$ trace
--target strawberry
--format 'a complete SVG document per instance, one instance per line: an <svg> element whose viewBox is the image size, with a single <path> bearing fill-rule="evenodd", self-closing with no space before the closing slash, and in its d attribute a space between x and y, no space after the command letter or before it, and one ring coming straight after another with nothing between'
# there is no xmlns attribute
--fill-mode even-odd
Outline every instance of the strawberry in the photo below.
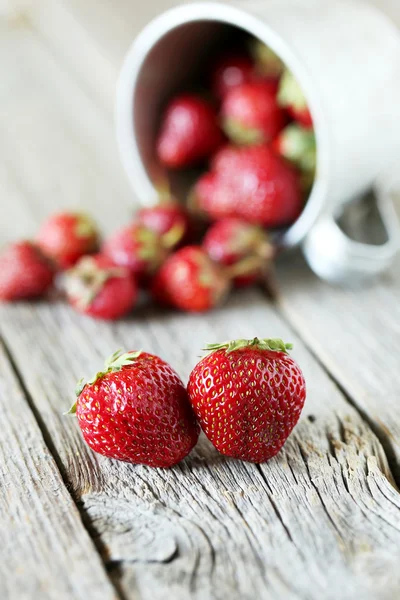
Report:
<svg viewBox="0 0 400 600"><path fill-rule="evenodd" d="M156 467L170 467L186 457L195 445L199 434L199 428L189 402L187 392L182 382L170 365L155 355L140 351L124 353L116 352L106 361L104 369L87 382L79 382L76 390L77 400L69 412L76 415L84 438L91 449L98 453L114 459Z"/></svg>
<svg viewBox="0 0 400 600"><path fill-rule="evenodd" d="M261 79L245 83L230 90L224 98L221 109L223 128L230 140L239 144L259 144L268 142L274 138L284 126L286 122L286 116L284 112L278 105L276 95L276 82Z"/></svg>
<svg viewBox="0 0 400 600"><path fill-rule="evenodd" d="M223 99L231 89L239 85L252 79L254 72L254 66L253 62L247 55L242 52L233 52L231 51L219 57L213 66L211 74L211 87L214 94L218 99Z"/></svg>
<svg viewBox="0 0 400 600"><path fill-rule="evenodd" d="M40 297L49 289L52 284L55 270L53 265L36 245L28 241L23 241L9 245L0 255L0 300L11 301Z"/></svg>
<svg viewBox="0 0 400 600"><path fill-rule="evenodd" d="M273 254L273 250L265 231L259 227L237 218L227 218L216 222L209 229L203 241L203 246L212 260L224 266L241 265L246 266L245 273L237 276L233 280L236 287L243 287L248 286L259 280L262 274L267 268Z"/></svg>
<svg viewBox="0 0 400 600"><path fill-rule="evenodd" d="M290 71L286 70L281 78L278 95L278 102L280 106L286 108L292 117L300 124L304 127L309 128L313 128L313 121L312 116L308 108L306 100L302 90L298 82Z"/></svg>
<svg viewBox="0 0 400 600"><path fill-rule="evenodd" d="M160 130L156 145L157 156L162 164L167 167L173 169L183 168L192 166L202 161L215 151L222 142L223 137L218 125L217 115L212 105L202 98L192 94L186 94L175 97L169 104L163 116Z"/></svg>
<svg viewBox="0 0 400 600"><path fill-rule="evenodd" d="M225 149L225 159L220 156L217 163L218 171L204 175L197 182L192 193L193 202L195 206L213 220L229 217L238 217L254 224L262 225L268 228L286 226L296 220L302 209L303 203L298 172L286 161L277 155L269 146L251 146L247 147L231 148L229 152Z"/></svg>
<svg viewBox="0 0 400 600"><path fill-rule="evenodd" d="M159 267L164 261L168 253L167 245L169 240L166 240L156 232L138 223L134 223L124 227L113 234L103 245L103 253L111 259L116 265L128 268L131 273L137 278L140 283L146 283L148 278L154 274Z"/></svg>
<svg viewBox="0 0 400 600"><path fill-rule="evenodd" d="M282 74L284 70L284 63L270 48L258 39L254 39L251 44L250 49L255 65L255 69L258 74L274 78L279 78Z"/></svg>
<svg viewBox="0 0 400 600"><path fill-rule="evenodd" d="M313 131L295 123L291 123L276 137L272 145L275 151L285 158L291 161L303 171L309 171L314 172L316 167L316 147L315 136Z"/></svg>
<svg viewBox="0 0 400 600"><path fill-rule="evenodd" d="M69 303L82 313L104 320L115 320L129 313L135 305L138 293L136 284L128 269L115 266L108 257L100 254L81 258L75 266L65 273L65 289Z"/></svg>
<svg viewBox="0 0 400 600"><path fill-rule="evenodd" d="M237 152L237 147L231 144L226 144L217 151L213 156L210 161L210 168L212 172L217 172L221 173L226 172L230 172L232 168L234 169L236 164Z"/></svg>
<svg viewBox="0 0 400 600"><path fill-rule="evenodd" d="M234 208L232 204L232 193L223 184L219 177L218 173L212 172L207 172L202 175L193 187L189 194L189 206L194 215L198 217L205 217L211 220L217 220L234 215Z"/></svg>
<svg viewBox="0 0 400 600"><path fill-rule="evenodd" d="M99 241L97 229L95 224L89 216L83 213L66 212L53 215L43 224L37 237L37 242L44 253L54 260L61 269L66 269L74 265L81 256L95 252L98 247Z"/></svg>
<svg viewBox="0 0 400 600"><path fill-rule="evenodd" d="M279 340L254 338L253 340L240 340L219 344L212 344L206 348L211 352L199 362L190 374L188 387L189 397L204 433L218 450L225 455L256 463L264 462L278 453L298 420L306 398L306 387L303 375L298 365L286 352L292 347Z"/></svg>
<svg viewBox="0 0 400 600"><path fill-rule="evenodd" d="M170 198L166 201L162 200L157 205L139 210L136 216L137 222L161 236L165 236L163 240L171 238L170 248L174 248L187 242L190 240L192 228L189 215L185 208L178 202Z"/></svg>
<svg viewBox="0 0 400 600"><path fill-rule="evenodd" d="M162 266L154 278L152 285L153 297L162 304L166 304L188 312L205 312L222 303L230 289L230 281L222 268L211 260L204 249L199 246L187 246L171 255Z"/></svg>

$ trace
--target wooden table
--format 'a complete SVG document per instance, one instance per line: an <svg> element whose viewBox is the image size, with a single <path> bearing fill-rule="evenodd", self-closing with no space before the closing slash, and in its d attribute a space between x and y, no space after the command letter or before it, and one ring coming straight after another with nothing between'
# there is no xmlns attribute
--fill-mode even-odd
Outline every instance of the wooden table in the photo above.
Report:
<svg viewBox="0 0 400 600"><path fill-rule="evenodd" d="M60 302L1 306L0 393L0 528L1 534L0 599L13 599L195 599L348 600L357 598L386 600L400 598L400 382L400 267L361 289L332 288L316 279L298 258L290 257L278 269L281 299L274 305L256 290L234 295L226 306L206 316L177 315L144 308L122 323L105 324L81 317ZM0 4L0 240L34 235L38 224L48 213L62 207L84 207L93 212L106 231L128 220L134 201L121 168L115 146L111 111L115 79L121 59L136 30L170 1L21 0ZM205 341L254 336L278 336L295 343L294 355L304 369L308 385L308 400L300 423L279 456L260 466L224 459L203 439L190 457L172 470L157 470L112 461L93 454L84 444L76 421L61 414L70 406L76 379L96 371L105 356L118 348L144 348L171 361L186 379ZM386 1L386 6L398 12L397 0Z"/></svg>

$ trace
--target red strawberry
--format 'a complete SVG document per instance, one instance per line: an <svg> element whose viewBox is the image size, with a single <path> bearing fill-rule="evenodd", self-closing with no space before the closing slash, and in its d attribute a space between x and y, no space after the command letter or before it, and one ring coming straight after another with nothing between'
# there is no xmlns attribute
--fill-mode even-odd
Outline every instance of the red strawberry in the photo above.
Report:
<svg viewBox="0 0 400 600"><path fill-rule="evenodd" d="M223 163L220 159L218 172L204 175L195 185L192 195L199 210L205 212L211 219L216 220L227 217L239 217L251 223L262 225L270 228L288 225L297 219L302 209L303 203L298 172L287 162L273 152L269 146L253 146L237 148L230 151L229 158Z"/></svg>
<svg viewBox="0 0 400 600"><path fill-rule="evenodd" d="M128 268L133 275L137 277L140 282L145 283L150 276L154 274L159 267L164 261L168 253L163 237L139 223L134 223L115 232L103 245L103 253L111 259L114 264Z"/></svg>
<svg viewBox="0 0 400 600"><path fill-rule="evenodd" d="M248 82L234 88L228 92L223 101L221 111L224 131L233 142L240 144L259 144L268 142L274 138L284 126L286 122L285 112L277 105L276 90L276 81L258 80L256 81Z"/></svg>
<svg viewBox="0 0 400 600"><path fill-rule="evenodd" d="M303 127L295 123L290 123L275 139L272 145L275 151L288 160L292 162L303 171L309 171L314 172L316 167L316 147L315 136L312 130Z"/></svg>
<svg viewBox="0 0 400 600"><path fill-rule="evenodd" d="M29 241L22 241L8 246L0 255L0 300L11 301L40 297L49 289L53 281L54 275L54 268L52 264L43 254L39 248Z"/></svg>
<svg viewBox="0 0 400 600"><path fill-rule="evenodd" d="M215 151L222 142L223 137L218 125L217 114L213 107L206 101L196 95L186 94L178 96L171 101L164 114L156 146L158 158L163 165L172 169L192 166L202 161Z"/></svg>
<svg viewBox="0 0 400 600"><path fill-rule="evenodd" d="M242 265L243 274L236 276L233 281L238 288L248 286L257 281L266 270L273 254L273 250L265 231L259 227L237 218L227 218L216 222L210 227L203 241L203 246L212 260L224 266Z"/></svg>
<svg viewBox="0 0 400 600"><path fill-rule="evenodd" d="M191 234L191 224L189 215L185 208L176 201L171 199L167 201L162 201L157 205L139 210L136 216L138 223L151 230L170 241L169 247L174 248L189 241Z"/></svg>
<svg viewBox="0 0 400 600"><path fill-rule="evenodd" d="M43 224L37 237L37 242L43 252L54 260L61 269L65 269L74 265L81 256L97 251L99 242L97 229L95 224L90 217L83 213L61 213L52 216Z"/></svg>
<svg viewBox="0 0 400 600"><path fill-rule="evenodd" d="M278 453L298 420L306 398L306 389L304 377L299 367L286 351L292 347L279 340L260 340L256 338L252 340L240 340L207 346L210 353L197 364L190 375L188 389L190 400L204 432L209 439L220 452L225 455L256 463L264 462Z"/></svg>
<svg viewBox="0 0 400 600"><path fill-rule="evenodd" d="M218 58L213 67L211 74L211 86L214 94L218 99L223 99L228 92L233 88L252 79L254 68L253 62L246 54L237 52L229 52Z"/></svg>
<svg viewBox="0 0 400 600"><path fill-rule="evenodd" d="M100 254L96 255L83 257L73 268L66 272L65 287L69 303L82 313L104 320L115 320L129 313L135 305L138 293L136 284L128 269L115 266L108 257Z"/></svg>
<svg viewBox="0 0 400 600"><path fill-rule="evenodd" d="M218 173L209 172L203 174L197 181L189 195L189 206L194 215L199 216L205 216L209 219L214 220L222 219L226 217L234 214L233 200L231 192L226 190L219 177Z"/></svg>
<svg viewBox="0 0 400 600"><path fill-rule="evenodd" d="M235 168L237 156L237 147L231 144L226 144L216 152L210 161L210 168L212 172L230 172L232 168Z"/></svg>
<svg viewBox="0 0 400 600"><path fill-rule="evenodd" d="M170 365L158 357L141 351L124 353L116 352L106 361L104 370L98 373L86 383L79 382L76 392L77 400L69 412L76 413L83 436L88 445L96 452L114 459L156 467L170 467L186 457L195 445L199 434L199 428L189 402L186 390L182 382Z"/></svg>
<svg viewBox="0 0 400 600"><path fill-rule="evenodd" d="M304 127L309 128L313 128L313 121L312 116L308 108L306 100L302 90L299 84L290 71L286 70L281 79L278 95L278 101L279 105L287 109L291 116Z"/></svg>
<svg viewBox="0 0 400 600"><path fill-rule="evenodd" d="M228 294L230 287L229 279L220 266L213 262L208 256L205 250L199 246L188 246L179 250L168 258L154 278L152 286L152 293L156 300L163 304L169 305L188 312L205 312L220 304Z"/></svg>

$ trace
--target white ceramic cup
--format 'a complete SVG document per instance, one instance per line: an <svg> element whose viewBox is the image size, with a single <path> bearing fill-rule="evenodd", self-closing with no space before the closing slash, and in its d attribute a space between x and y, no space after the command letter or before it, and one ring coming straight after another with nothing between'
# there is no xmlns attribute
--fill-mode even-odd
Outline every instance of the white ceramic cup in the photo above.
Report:
<svg viewBox="0 0 400 600"><path fill-rule="evenodd" d="M353 0L249 0L241 4L206 2L181 5L160 15L143 30L128 52L119 77L116 102L116 130L122 161L134 191L144 204L153 204L158 196L153 184L158 171L154 142L162 108L169 97L191 80L215 41L239 28L260 39L280 56L301 84L313 116L317 143L317 176L310 196L300 218L279 238L282 247L291 247L301 242L309 264L320 276L330 280L352 279L379 272L391 265L400 247L400 233L388 186L377 187L378 201L387 233L387 241L381 246L358 243L349 239L336 224L335 220L345 203L359 196L374 184L376 179L398 155L400 163L400 33L387 17L369 5Z"/></svg>

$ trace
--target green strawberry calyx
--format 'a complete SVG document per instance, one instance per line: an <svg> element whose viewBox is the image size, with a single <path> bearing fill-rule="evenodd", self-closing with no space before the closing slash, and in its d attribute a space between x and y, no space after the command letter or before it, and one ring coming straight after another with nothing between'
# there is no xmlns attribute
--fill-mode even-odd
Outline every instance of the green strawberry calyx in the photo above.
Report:
<svg viewBox="0 0 400 600"><path fill-rule="evenodd" d="M235 119L228 117L223 120L223 128L227 136L239 145L252 145L264 143L266 140L262 131L256 128L247 127Z"/></svg>
<svg viewBox="0 0 400 600"><path fill-rule="evenodd" d="M285 67L283 62L272 49L259 40L253 40L250 46L250 52L256 64L256 73L259 73L261 76L278 77L283 73Z"/></svg>
<svg viewBox="0 0 400 600"><path fill-rule="evenodd" d="M84 256L78 263L65 274L63 282L65 290L77 303L83 309L88 308L101 291L108 280L112 278L119 278L124 276L125 270L120 267L110 267L106 268L100 267L92 256Z"/></svg>
<svg viewBox="0 0 400 600"><path fill-rule="evenodd" d="M90 216L85 213L75 213L75 217L76 221L75 230L76 236L79 238L93 238L96 245L97 245L97 231L96 224Z"/></svg>
<svg viewBox="0 0 400 600"><path fill-rule="evenodd" d="M254 348L262 350L277 351L286 353L293 348L293 344L283 342L283 340L278 338L274 339L260 339L256 337L252 339L240 339L219 343L207 344L204 349L210 353L219 350L226 350L226 354L239 349L248 348Z"/></svg>
<svg viewBox="0 0 400 600"><path fill-rule="evenodd" d="M119 371L125 366L129 366L142 354L142 350L124 353L120 350L118 350L106 359L103 370L96 373L92 378L86 381L82 377L76 385L75 394L78 398L82 392L86 385L91 385L97 382L101 378L107 374ZM77 406L76 400L69 410L64 414L75 414Z"/></svg>
<svg viewBox="0 0 400 600"><path fill-rule="evenodd" d="M281 143L283 155L289 160L293 162L303 170L308 171L315 171L316 165L316 142L314 132L296 124L290 124L285 128L281 134Z"/></svg>
<svg viewBox="0 0 400 600"><path fill-rule="evenodd" d="M278 100L278 104L283 107L287 107L291 106L298 110L304 110L307 106L307 102L300 85L291 72L287 70L283 75L280 81L280 85L277 98Z"/></svg>
<svg viewBox="0 0 400 600"><path fill-rule="evenodd" d="M185 227L183 223L177 223L172 226L170 230L161 236L162 245L165 249L169 250L175 247L182 239L184 235L185 231Z"/></svg>

